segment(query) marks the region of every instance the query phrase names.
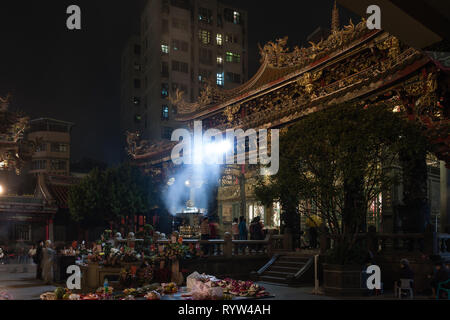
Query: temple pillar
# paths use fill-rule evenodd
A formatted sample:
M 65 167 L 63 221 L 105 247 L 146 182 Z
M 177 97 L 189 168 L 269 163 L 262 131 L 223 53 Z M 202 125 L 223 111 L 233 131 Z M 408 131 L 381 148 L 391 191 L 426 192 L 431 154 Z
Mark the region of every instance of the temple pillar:
M 396 206 L 399 202 L 399 195 L 401 192 L 402 186 L 397 185 L 391 185 L 390 188 L 382 193 L 382 217 L 381 230 L 377 230 L 377 232 L 388 233 L 394 233 L 398 231 L 398 219 L 396 211 Z M 390 175 L 394 175 L 399 172 L 397 168 L 389 168 L 388 170 Z
M 53 220 L 51 217 L 48 221 L 48 239 L 53 242 L 54 242 L 54 225 Z
M 442 160 L 440 163 L 440 223 L 440 232 L 446 233 L 450 233 L 450 169 L 446 168 L 445 164 Z

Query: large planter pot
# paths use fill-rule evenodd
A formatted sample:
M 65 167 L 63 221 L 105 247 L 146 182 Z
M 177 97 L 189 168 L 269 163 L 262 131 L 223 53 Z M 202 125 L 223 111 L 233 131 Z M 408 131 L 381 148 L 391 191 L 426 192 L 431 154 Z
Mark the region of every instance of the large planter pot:
M 89 263 L 87 267 L 86 278 L 86 284 L 88 287 L 89 288 L 97 288 L 99 280 L 98 279 L 98 273 L 99 267 L 98 263 Z
M 360 266 L 356 265 L 337 265 L 323 264 L 323 272 L 324 282 L 323 287 L 325 295 L 338 296 L 360 296 L 364 293 L 361 285 L 361 274 L 362 270 Z

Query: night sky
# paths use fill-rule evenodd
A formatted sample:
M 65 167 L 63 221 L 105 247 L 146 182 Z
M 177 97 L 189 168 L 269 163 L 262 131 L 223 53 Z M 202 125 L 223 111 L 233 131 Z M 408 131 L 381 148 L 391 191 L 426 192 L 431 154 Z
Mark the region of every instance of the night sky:
M 129 36 L 139 31 L 139 17 L 146 0 L 109 1 L 105 0 L 59 0 L 55 1 L 0 1 L 0 96 L 5 96 L 10 91 L 13 95 L 12 109 L 23 111 L 32 118 L 49 117 L 75 123 L 72 133 L 72 162 L 87 157 L 102 161 L 111 165 L 120 162 L 120 140 L 125 138 L 119 133 L 120 93 L 120 64 L 121 52 Z M 256 46 L 287 35 L 291 46 L 305 44 L 306 37 L 319 26 L 330 28 L 333 0 L 279 0 L 275 1 L 229 0 L 228 2 L 247 10 L 249 14 L 249 63 L 250 77 L 258 70 L 260 57 Z M 66 27 L 66 8 L 74 3 L 82 9 L 82 31 L 69 31 Z M 341 24 L 347 23 L 351 14 L 340 6 Z

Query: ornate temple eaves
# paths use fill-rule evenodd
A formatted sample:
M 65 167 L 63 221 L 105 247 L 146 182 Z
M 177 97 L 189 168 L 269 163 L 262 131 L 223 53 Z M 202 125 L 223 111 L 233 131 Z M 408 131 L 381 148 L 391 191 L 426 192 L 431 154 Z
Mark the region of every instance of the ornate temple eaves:
M 300 48 L 296 47 L 291 51 L 287 46 L 287 37 L 268 43 L 260 49 L 261 59 L 261 66 L 255 75 L 243 85 L 230 90 L 223 90 L 211 82 L 207 83 L 198 101 L 194 103 L 188 103 L 184 101 L 181 92 L 177 92 L 174 98 L 169 99 L 177 108 L 178 114 L 176 120 L 181 121 L 189 121 L 219 110 L 229 105 L 249 99 L 269 90 L 274 90 L 285 82 L 297 77 L 302 74 L 316 69 L 348 52 L 354 52 L 354 48 L 363 44 L 375 37 L 379 37 L 381 41 L 389 35 L 381 30 L 367 30 L 365 19 L 355 26 L 352 22 L 341 30 L 333 32 L 327 39 L 321 41 L 317 44 L 310 42 L 311 46 L 307 48 Z

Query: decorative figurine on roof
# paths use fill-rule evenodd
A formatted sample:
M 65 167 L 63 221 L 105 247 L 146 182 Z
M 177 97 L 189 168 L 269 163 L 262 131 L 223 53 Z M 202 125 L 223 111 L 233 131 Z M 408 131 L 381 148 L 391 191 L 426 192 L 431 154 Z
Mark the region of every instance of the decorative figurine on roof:
M 11 97 L 12 97 L 10 93 L 8 93 L 6 97 L 7 98 L 4 98 L 0 97 L 0 112 L 4 112 L 7 111 L 10 103 Z
M 6 98 L 0 97 L 0 114 L 1 118 L 0 125 L 0 139 L 3 143 L 0 149 L 0 169 L 15 170 L 18 175 L 20 173 L 20 169 L 26 161 L 30 160 L 31 156 L 34 152 L 37 146 L 37 143 L 25 141 L 23 139 L 23 135 L 29 123 L 29 118 L 22 115 L 16 112 L 8 111 L 12 98 L 12 94 L 7 94 Z
M 133 155 L 138 154 L 145 150 L 147 148 L 148 148 L 149 144 L 148 140 L 141 140 L 141 136 L 139 132 L 126 132 L 127 150 L 130 155 Z

